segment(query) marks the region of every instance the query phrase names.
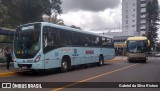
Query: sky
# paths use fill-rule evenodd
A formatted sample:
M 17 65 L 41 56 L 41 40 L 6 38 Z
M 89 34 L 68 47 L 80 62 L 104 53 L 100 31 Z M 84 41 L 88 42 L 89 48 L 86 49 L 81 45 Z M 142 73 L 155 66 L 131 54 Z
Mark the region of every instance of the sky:
M 69 26 L 74 25 L 80 27 L 85 30 L 92 31 L 98 30 L 100 31 L 106 29 L 112 29 L 112 30 L 116 28 L 116 30 L 120 30 L 122 17 L 122 5 L 121 7 L 122 1 L 120 0 L 62 0 L 63 4 L 62 5 L 63 14 L 59 17 L 63 19 L 65 24 Z M 159 30 L 158 34 L 159 32 L 159 36 L 160 35 L 160 31 Z

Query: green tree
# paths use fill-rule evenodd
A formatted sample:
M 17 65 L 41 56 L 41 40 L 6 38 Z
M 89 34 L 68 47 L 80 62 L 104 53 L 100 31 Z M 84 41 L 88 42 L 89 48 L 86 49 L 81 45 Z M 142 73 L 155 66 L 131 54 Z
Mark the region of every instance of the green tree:
M 156 39 L 158 35 L 157 33 L 158 29 L 157 27 L 158 23 L 157 23 L 159 20 L 159 12 L 158 14 L 159 9 L 158 0 L 154 0 L 150 1 L 147 5 L 147 20 L 149 23 L 149 30 L 147 32 L 147 36 L 151 43 L 151 48 L 152 48 L 156 47 L 154 46 L 156 42 Z
M 22 0 L 21 7 L 22 19 L 22 23 L 26 23 L 38 21 L 36 22 L 41 21 L 42 21 L 43 7 L 42 0 Z
M 52 13 L 56 14 L 60 14 L 62 13 L 61 4 L 62 4 L 61 0 L 0 0 L 2 1 L 2 5 L 3 5 L 8 9 L 7 20 L 4 22 L 7 22 L 7 26 L 4 27 L 9 27 L 14 28 L 19 25 L 22 24 L 32 22 L 43 21 L 42 15 L 43 17 L 44 13 L 46 15 L 51 16 Z
M 45 22 L 48 22 L 60 25 L 65 25 L 63 20 L 62 19 L 58 19 L 57 16 L 56 14 L 56 16 L 52 16 L 46 17 L 44 19 Z
M 8 10 L 8 13 L 6 17 L 4 23 L 5 21 L 5 26 L 2 27 L 5 27 L 14 28 L 18 25 L 20 24 L 21 19 L 21 15 L 19 14 L 21 14 L 20 10 L 21 6 L 20 8 L 21 4 L 21 1 L 23 0 L 1 0 L 3 6 L 4 4 L 5 8 L 6 6 Z
M 61 6 L 62 2 L 61 0 L 51 0 L 51 9 L 52 15 L 47 15 L 50 17 L 48 19 L 44 19 L 48 22 L 52 22 L 51 23 L 62 25 L 65 25 L 63 20 L 62 19 L 58 19 L 57 16 L 61 14 L 62 14 L 62 10 Z
M 13 40 L 12 41 L 13 37 L 11 36 L 0 35 L 0 42 L 12 42 Z
M 4 40 L 4 36 L 2 35 L 0 35 L 0 42 L 3 42 Z
M 74 25 L 69 26 L 76 29 L 80 29 L 81 31 L 81 28 Z
M 0 1 L 0 27 L 4 26 L 5 24 L 1 22 L 4 22 L 6 18 L 8 11 L 7 7 L 5 7 Z
M 62 4 L 62 1 L 60 0 L 51 0 L 51 5 L 52 9 L 55 14 L 61 14 L 62 13 L 62 9 L 60 5 Z

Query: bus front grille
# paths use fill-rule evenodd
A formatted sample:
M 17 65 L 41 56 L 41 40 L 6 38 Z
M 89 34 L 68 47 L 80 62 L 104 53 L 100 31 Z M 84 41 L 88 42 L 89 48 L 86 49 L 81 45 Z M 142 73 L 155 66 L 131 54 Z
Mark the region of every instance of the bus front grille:
M 32 64 L 19 64 L 17 65 L 21 68 L 24 67 L 31 68 L 32 66 Z

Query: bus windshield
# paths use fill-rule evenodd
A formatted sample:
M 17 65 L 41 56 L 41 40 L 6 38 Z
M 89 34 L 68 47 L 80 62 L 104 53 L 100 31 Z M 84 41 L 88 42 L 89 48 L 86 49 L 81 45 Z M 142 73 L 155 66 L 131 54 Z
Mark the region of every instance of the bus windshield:
M 132 41 L 128 41 L 128 52 L 133 53 L 142 53 L 147 52 L 147 41 L 144 40 L 140 41 L 134 41 L 130 40 Z
M 15 35 L 14 44 L 14 52 L 16 57 L 19 58 L 32 58 L 37 54 L 40 49 L 40 27 L 33 27 L 35 28 L 31 27 L 33 28 L 30 27 L 30 28 L 27 26 L 28 27 L 24 26 L 26 27 L 21 27 L 17 28 Z

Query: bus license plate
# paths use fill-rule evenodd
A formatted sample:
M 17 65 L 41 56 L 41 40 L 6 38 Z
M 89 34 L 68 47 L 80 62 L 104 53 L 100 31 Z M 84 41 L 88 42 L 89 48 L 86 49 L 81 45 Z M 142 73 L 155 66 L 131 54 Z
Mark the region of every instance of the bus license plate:
M 27 63 L 32 63 L 34 61 L 30 60 L 27 60 Z
M 27 69 L 27 66 L 23 66 L 22 69 Z

